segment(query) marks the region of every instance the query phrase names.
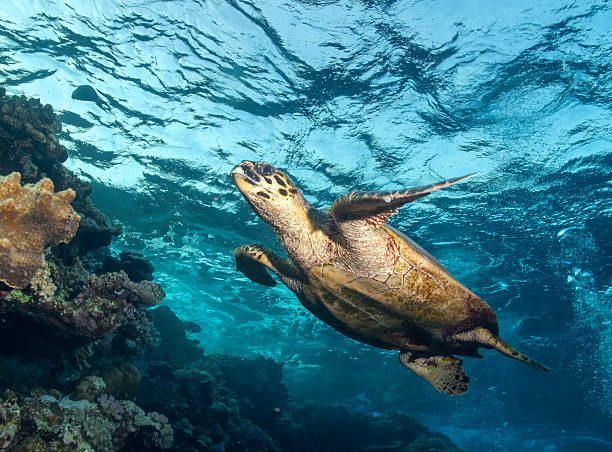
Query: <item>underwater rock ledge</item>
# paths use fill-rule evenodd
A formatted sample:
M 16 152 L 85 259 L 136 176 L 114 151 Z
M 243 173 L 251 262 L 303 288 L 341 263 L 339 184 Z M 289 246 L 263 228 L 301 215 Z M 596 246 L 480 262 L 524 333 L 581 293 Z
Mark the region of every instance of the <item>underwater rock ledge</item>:
M 167 306 L 159 306 L 166 294 L 153 279 L 153 266 L 142 254 L 125 251 L 115 258 L 108 247 L 113 237 L 122 232 L 88 201 L 92 187 L 62 166 L 68 155 L 57 136 L 62 126 L 52 107 L 25 96 L 10 96 L 0 87 L 0 343 L 0 451 L 242 451 L 459 451 L 447 437 L 431 431 L 403 413 L 385 413 L 379 418 L 349 411 L 341 407 L 315 405 L 290 397 L 282 381 L 282 365 L 266 358 L 246 359 L 217 354 L 205 354 L 197 341 L 188 338 L 186 331 L 198 331 L 199 325 L 179 319 Z M 28 215 L 34 209 L 42 209 L 44 214 Z

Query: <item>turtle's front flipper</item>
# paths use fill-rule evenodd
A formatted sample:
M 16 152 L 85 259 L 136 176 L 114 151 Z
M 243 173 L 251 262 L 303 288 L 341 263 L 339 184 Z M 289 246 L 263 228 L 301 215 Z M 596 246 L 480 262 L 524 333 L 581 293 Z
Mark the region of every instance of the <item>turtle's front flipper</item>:
M 450 395 L 460 395 L 468 390 L 469 377 L 465 373 L 462 367 L 462 360 L 449 356 L 435 356 L 419 353 L 402 351 L 399 355 L 400 362 L 406 367 L 429 382 L 436 390 L 442 393 Z
M 395 191 L 357 191 L 346 194 L 335 200 L 331 209 L 332 216 L 339 229 L 344 233 L 344 226 L 357 222 L 376 227 L 380 227 L 401 207 L 405 204 L 416 200 L 436 191 L 467 179 L 475 175 L 475 173 L 469 175 L 441 182 L 427 186 Z
M 237 269 L 254 282 L 267 286 L 273 287 L 277 284 L 267 271 L 268 269 L 277 275 L 290 289 L 295 290 L 297 284 L 299 284 L 299 271 L 291 261 L 282 258 L 272 251 L 262 245 L 256 244 L 249 244 L 240 246 L 234 250 L 234 255 Z
M 234 254 L 236 265 L 236 269 L 240 271 L 252 281 L 263 285 L 272 287 L 277 284 L 267 271 L 266 267 L 277 273 L 271 264 L 266 254 L 267 249 L 260 245 L 242 245 L 234 250 Z

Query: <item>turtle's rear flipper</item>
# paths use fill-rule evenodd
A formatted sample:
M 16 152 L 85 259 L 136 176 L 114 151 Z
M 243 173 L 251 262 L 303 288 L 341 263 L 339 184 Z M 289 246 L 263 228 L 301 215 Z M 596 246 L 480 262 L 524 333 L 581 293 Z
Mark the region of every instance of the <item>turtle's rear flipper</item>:
M 418 353 L 402 351 L 399 355 L 399 359 L 402 364 L 409 369 L 426 380 L 439 392 L 450 395 L 458 395 L 467 391 L 468 387 L 469 378 L 465 373 L 462 367 L 462 360 L 449 356 L 435 356 Z
M 234 250 L 234 254 L 236 265 L 236 269 L 240 271 L 252 281 L 266 286 L 273 287 L 278 283 L 274 280 L 267 271 L 267 267 L 276 272 L 271 263 L 268 257 L 268 253 L 273 253 L 269 250 L 261 245 L 244 245 L 239 247 Z
M 454 334 L 453 339 L 462 342 L 474 343 L 484 347 L 494 349 L 507 356 L 523 362 L 534 368 L 547 372 L 549 371 L 549 369 L 536 361 L 521 353 L 486 329 L 486 328 L 479 327 L 472 330 L 460 333 Z

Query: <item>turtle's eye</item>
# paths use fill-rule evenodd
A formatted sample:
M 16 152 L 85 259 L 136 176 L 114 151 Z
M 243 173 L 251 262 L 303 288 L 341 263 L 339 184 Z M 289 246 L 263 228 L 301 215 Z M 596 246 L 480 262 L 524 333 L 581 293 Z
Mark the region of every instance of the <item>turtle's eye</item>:
M 259 162 L 255 164 L 255 170 L 262 176 L 267 176 L 271 175 L 275 173 L 275 168 L 270 165 L 264 162 Z
M 244 172 L 248 177 L 247 182 L 248 182 L 253 185 L 255 185 L 256 184 L 252 181 L 258 182 L 260 179 L 259 175 L 249 167 L 247 166 L 243 166 L 245 167 L 242 167 Z

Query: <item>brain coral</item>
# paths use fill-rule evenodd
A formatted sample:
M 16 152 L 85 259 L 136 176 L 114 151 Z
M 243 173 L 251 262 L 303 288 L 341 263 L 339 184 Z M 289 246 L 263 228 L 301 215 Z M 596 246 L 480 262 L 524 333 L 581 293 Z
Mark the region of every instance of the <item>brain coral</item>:
M 0 280 L 13 288 L 22 288 L 28 285 L 32 278 L 43 263 L 44 248 L 49 245 L 56 245 L 61 242 L 68 243 L 75 234 L 79 224 L 80 218 L 69 204 L 75 198 L 75 193 L 71 188 L 54 194 L 54 184 L 50 179 L 44 178 L 34 185 L 20 185 L 20 173 L 12 173 L 4 178 L 0 177 Z

